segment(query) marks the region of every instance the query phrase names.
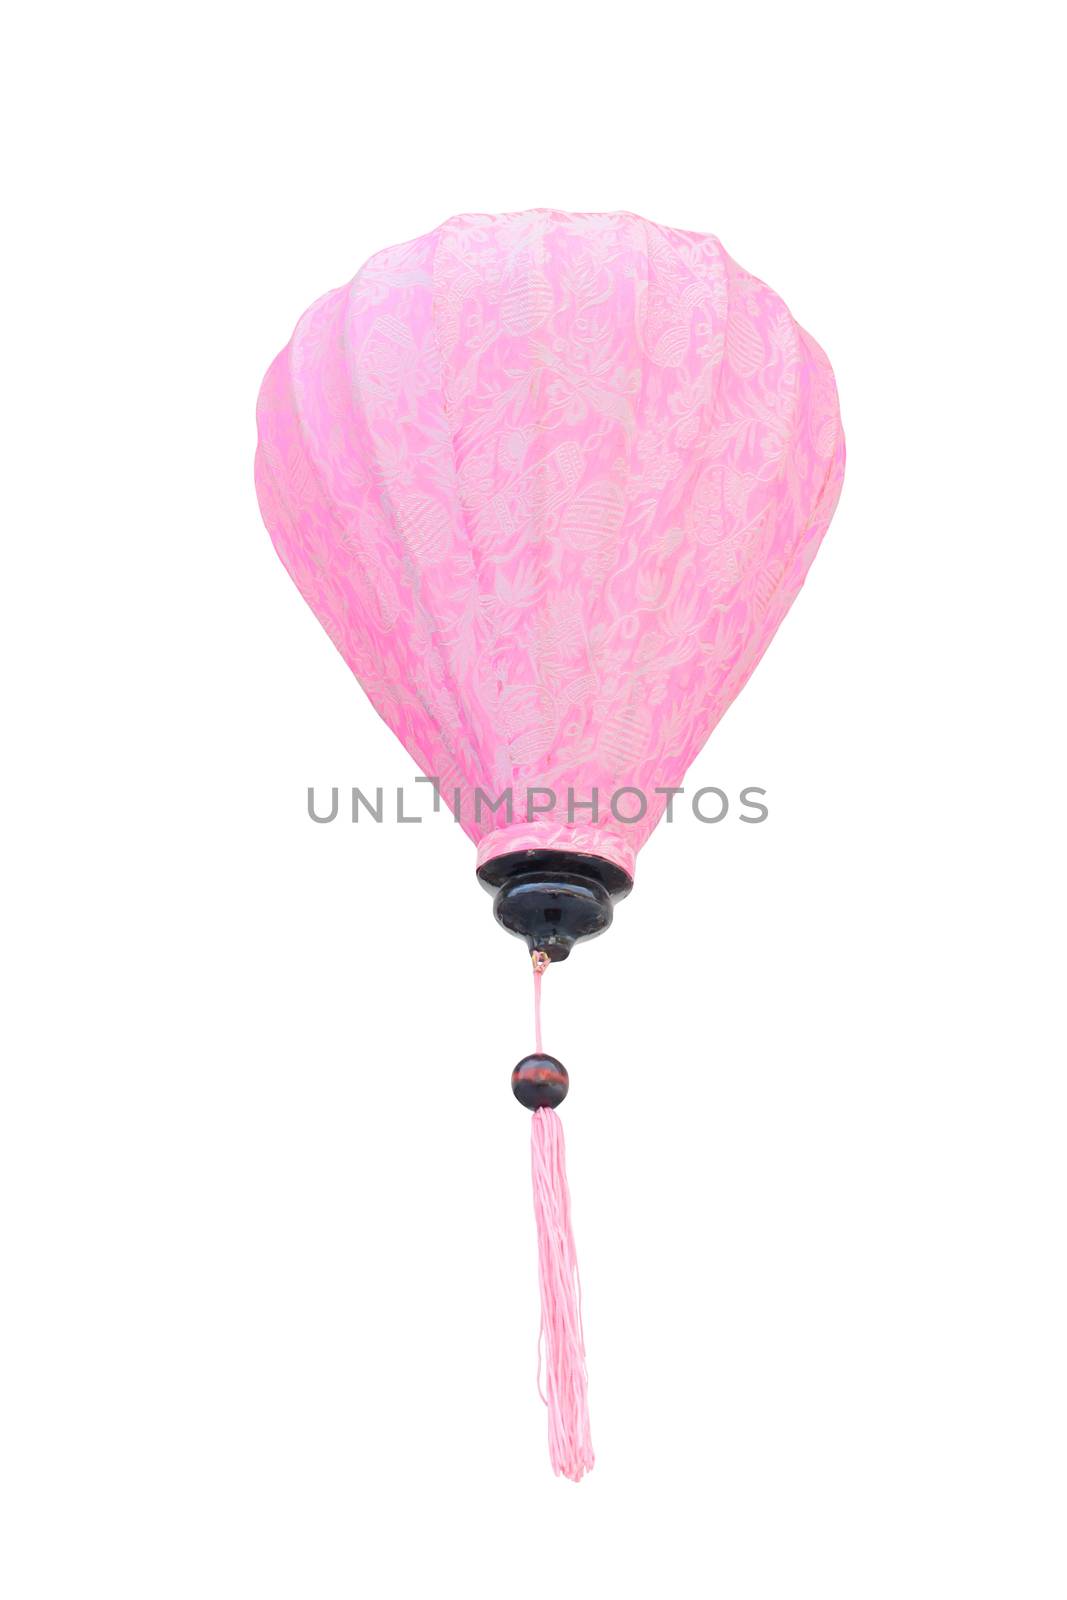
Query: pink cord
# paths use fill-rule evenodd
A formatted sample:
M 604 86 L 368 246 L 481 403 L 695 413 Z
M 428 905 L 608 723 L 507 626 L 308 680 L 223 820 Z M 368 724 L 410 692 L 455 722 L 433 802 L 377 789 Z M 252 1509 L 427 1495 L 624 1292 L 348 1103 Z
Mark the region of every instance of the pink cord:
M 541 986 L 544 967 L 538 964 L 535 959 L 533 971 L 534 999 L 535 1051 L 539 1055 L 543 1053 L 542 1040 L 541 1013 Z

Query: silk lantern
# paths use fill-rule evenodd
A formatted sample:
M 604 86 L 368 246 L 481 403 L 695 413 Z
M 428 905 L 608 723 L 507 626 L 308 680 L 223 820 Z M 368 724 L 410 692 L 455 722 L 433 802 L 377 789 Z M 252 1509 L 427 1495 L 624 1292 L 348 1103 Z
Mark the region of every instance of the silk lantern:
M 515 1096 L 530 1109 L 550 1454 L 555 1471 L 577 1480 L 592 1466 L 584 1343 L 558 1105 L 568 1090 L 567 1072 L 540 1044 L 541 975 L 611 923 L 615 904 L 631 890 L 636 856 L 710 733 L 755 667 L 799 591 L 835 508 L 844 472 L 844 446 L 833 375 L 825 355 L 772 290 L 738 266 L 713 236 L 659 226 L 631 213 L 575 214 L 541 209 L 502 215 L 463 215 L 371 258 L 350 283 L 316 301 L 268 371 L 259 399 L 256 485 L 263 517 L 283 564 L 367 693 L 477 847 L 476 869 L 502 925 L 527 943 L 535 976 L 535 1049 L 511 1074 Z

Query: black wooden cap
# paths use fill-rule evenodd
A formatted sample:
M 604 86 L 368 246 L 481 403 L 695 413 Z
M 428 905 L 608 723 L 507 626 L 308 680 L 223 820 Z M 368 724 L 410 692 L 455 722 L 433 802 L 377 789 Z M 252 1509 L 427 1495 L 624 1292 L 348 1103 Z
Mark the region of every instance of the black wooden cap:
M 529 951 L 542 950 L 553 963 L 566 959 L 575 943 L 600 935 L 612 923 L 614 904 L 631 892 L 632 880 L 624 870 L 603 858 L 579 853 L 546 849 L 517 851 L 493 859 L 478 869 L 479 880 L 494 897 L 493 912 L 503 928 L 526 941 Z

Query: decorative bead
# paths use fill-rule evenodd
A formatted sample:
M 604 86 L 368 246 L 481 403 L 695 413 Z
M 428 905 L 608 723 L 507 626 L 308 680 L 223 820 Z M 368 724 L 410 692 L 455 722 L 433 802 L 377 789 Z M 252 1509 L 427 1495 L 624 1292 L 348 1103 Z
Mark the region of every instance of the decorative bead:
M 526 1109 L 554 1108 L 561 1104 L 568 1092 L 569 1082 L 567 1070 L 559 1060 L 547 1054 L 532 1054 L 522 1059 L 513 1070 L 511 1077 L 511 1087 L 516 1098 Z

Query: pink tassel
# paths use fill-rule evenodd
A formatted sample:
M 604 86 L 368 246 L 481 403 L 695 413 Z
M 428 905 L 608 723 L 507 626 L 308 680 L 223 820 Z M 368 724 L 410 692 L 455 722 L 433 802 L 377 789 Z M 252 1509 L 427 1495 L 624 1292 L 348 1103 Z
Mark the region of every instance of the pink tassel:
M 576 1482 L 594 1465 L 587 1400 L 587 1379 L 578 1268 L 571 1225 L 570 1198 L 565 1169 L 565 1145 L 562 1125 L 554 1109 L 540 1108 L 532 1115 L 532 1168 L 535 1216 L 538 1236 L 541 1315 L 537 1387 L 548 1409 L 549 1453 L 554 1472 Z M 542 1358 L 548 1394 L 541 1389 Z

